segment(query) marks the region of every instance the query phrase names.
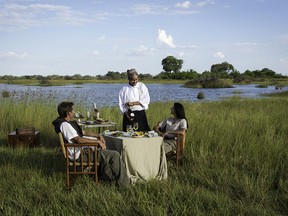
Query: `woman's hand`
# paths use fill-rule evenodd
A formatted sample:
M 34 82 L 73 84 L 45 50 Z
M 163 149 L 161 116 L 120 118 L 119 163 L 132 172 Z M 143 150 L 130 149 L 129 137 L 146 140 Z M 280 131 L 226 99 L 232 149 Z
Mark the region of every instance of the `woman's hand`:
M 157 131 L 157 133 L 159 136 L 163 136 L 164 138 L 165 133 L 163 133 L 158 129 L 161 127 L 157 126 L 153 128 L 156 133 Z

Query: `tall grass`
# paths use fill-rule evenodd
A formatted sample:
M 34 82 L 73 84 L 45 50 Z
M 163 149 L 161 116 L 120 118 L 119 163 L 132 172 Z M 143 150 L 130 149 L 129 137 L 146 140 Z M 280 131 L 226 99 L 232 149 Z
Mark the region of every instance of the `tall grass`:
M 183 103 L 186 109 L 186 113 L 189 123 L 186 144 L 185 160 L 182 167 L 176 169 L 172 163 L 168 162 L 169 178 L 165 181 L 151 181 L 121 188 L 117 188 L 106 183 L 102 183 L 96 187 L 92 179 L 88 177 L 78 177 L 70 191 L 66 190 L 64 186 L 64 161 L 59 151 L 57 137 L 50 122 L 57 117 L 56 104 L 48 101 L 33 101 L 23 100 L 16 105 L 7 98 L 1 99 L 1 109 L 0 116 L 2 123 L 0 134 L 0 214 L 7 215 L 286 215 L 288 211 L 288 148 L 288 118 L 287 111 L 288 101 L 286 97 L 271 98 L 254 100 L 237 98 L 215 102 Z M 7 146 L 7 136 L 15 127 L 34 126 L 41 132 L 41 147 L 32 149 L 22 148 L 13 149 Z M 174 102 L 152 103 L 147 112 L 148 119 L 151 127 L 163 119 L 170 115 L 170 108 Z M 122 118 L 117 107 L 100 110 L 102 117 L 116 122 L 120 130 Z M 76 104 L 75 109 L 82 111 L 81 105 Z

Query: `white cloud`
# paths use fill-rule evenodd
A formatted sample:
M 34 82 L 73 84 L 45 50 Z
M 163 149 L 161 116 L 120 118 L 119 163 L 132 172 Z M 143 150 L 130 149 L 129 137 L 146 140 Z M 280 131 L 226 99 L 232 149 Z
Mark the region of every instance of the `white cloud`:
M 158 5 L 141 4 L 137 4 L 133 6 L 132 5 L 131 9 L 134 13 L 139 15 L 143 14 L 147 15 L 148 14 L 152 14 L 156 15 L 157 14 L 166 13 L 168 9 L 167 7 Z
M 288 35 L 280 35 L 275 38 L 281 43 L 286 44 L 288 43 Z
M 223 53 L 219 51 L 219 52 L 214 53 L 213 55 L 216 59 L 217 58 L 223 59 L 225 57 Z
M 206 1 L 202 1 L 195 4 L 196 7 L 204 7 L 208 5 L 209 4 L 215 4 L 214 0 L 204 0 Z
M 191 4 L 190 1 L 186 1 L 182 3 L 177 3 L 175 6 L 175 7 L 180 8 L 186 8 L 184 9 L 190 8 Z
M 18 58 L 22 59 L 27 58 L 30 56 L 26 53 L 19 54 L 11 51 L 9 52 L 0 52 L 0 57 L 1 59 L 6 58 Z
M 166 34 L 165 30 L 163 30 L 159 29 L 158 32 L 158 41 L 160 44 L 164 44 L 172 48 L 175 48 L 176 47 L 173 41 L 173 37 L 170 35 L 166 35 Z
M 93 54 L 95 56 L 99 55 L 100 54 L 99 51 L 94 51 Z
M 2 5 L 0 16 L 0 21 L 1 31 L 11 31 L 22 30 L 31 27 L 40 26 L 63 25 L 80 25 L 84 23 L 89 23 L 94 22 L 99 19 L 90 17 L 86 14 L 80 11 L 75 10 L 68 6 L 57 5 L 43 4 L 32 4 L 28 5 L 12 4 Z
M 153 48 L 148 48 L 143 45 L 140 45 L 140 47 L 132 51 L 128 51 L 127 54 L 132 56 L 135 55 L 154 55 L 154 53 L 155 49 Z
M 106 39 L 105 35 L 103 35 L 97 38 L 99 39 L 97 40 L 101 41 Z

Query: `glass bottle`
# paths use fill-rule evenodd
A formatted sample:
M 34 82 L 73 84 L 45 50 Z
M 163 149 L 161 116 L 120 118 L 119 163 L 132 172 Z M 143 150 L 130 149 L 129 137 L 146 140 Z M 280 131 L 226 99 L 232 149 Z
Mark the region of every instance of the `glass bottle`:
M 100 119 L 99 118 L 100 114 L 98 109 L 97 108 L 96 103 L 94 103 L 94 109 L 93 114 L 94 120 Z

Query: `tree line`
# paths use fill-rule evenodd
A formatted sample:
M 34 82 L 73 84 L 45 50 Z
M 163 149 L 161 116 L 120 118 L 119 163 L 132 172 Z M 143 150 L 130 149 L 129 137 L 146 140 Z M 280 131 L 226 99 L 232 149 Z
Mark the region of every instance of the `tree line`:
M 244 80 L 250 79 L 267 78 L 286 78 L 288 77 L 278 73 L 270 69 L 266 68 L 259 70 L 250 71 L 252 70 L 247 70 L 242 73 L 235 69 L 233 65 L 227 62 L 224 62 L 212 65 L 210 71 L 206 71 L 199 73 L 192 69 L 185 71 L 181 71 L 184 62 L 182 59 L 178 59 L 173 56 L 168 56 L 162 60 L 161 63 L 163 67 L 163 71 L 158 74 L 154 76 L 150 74 L 144 74 L 140 73 L 138 77 L 142 80 L 153 79 L 170 79 L 181 80 L 202 79 L 213 78 L 228 79 L 232 79 L 236 82 L 240 82 Z M 48 80 L 55 80 L 59 79 L 68 80 L 89 80 L 93 79 L 102 80 L 116 80 L 127 79 L 127 75 L 126 72 L 109 71 L 104 75 L 94 75 L 96 76 L 86 75 L 82 76 L 81 74 L 67 75 L 50 75 L 46 76 L 38 75 L 32 75 L 16 76 L 8 75 L 0 76 L 0 79 L 8 80 L 23 79 Z

